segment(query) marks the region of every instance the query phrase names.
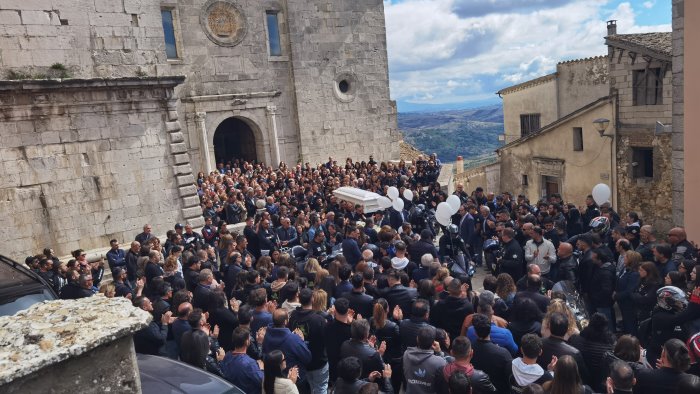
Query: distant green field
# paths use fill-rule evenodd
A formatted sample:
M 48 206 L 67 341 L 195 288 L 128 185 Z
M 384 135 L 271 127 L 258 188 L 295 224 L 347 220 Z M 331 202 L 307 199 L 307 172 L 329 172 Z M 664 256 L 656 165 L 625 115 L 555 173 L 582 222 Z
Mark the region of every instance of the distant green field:
M 459 154 L 467 160 L 490 154 L 502 144 L 498 139 L 498 135 L 503 134 L 503 120 L 502 109 L 500 105 L 473 109 L 436 112 L 421 112 L 399 113 L 398 118 L 399 128 L 402 132 L 406 141 L 426 153 L 437 153 L 443 162 L 453 162 Z

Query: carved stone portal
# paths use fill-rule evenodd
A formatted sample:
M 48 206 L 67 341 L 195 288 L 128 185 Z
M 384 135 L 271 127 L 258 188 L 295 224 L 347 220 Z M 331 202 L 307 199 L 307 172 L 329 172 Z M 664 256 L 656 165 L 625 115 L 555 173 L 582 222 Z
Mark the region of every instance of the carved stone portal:
M 209 0 L 204 6 L 200 18 L 200 23 L 204 31 L 209 39 L 218 45 L 225 46 L 234 46 L 241 42 L 245 36 L 247 28 L 245 17 L 239 7 L 231 1 L 223 0 Z

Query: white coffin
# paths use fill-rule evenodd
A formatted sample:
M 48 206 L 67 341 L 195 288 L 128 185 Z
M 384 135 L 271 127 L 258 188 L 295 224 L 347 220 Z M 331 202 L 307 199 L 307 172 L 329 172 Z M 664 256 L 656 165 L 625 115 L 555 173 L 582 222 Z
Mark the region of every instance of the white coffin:
M 334 190 L 333 193 L 338 199 L 356 204 L 363 205 L 365 214 L 383 210 L 378 203 L 379 194 L 361 189 L 352 187 L 341 187 Z

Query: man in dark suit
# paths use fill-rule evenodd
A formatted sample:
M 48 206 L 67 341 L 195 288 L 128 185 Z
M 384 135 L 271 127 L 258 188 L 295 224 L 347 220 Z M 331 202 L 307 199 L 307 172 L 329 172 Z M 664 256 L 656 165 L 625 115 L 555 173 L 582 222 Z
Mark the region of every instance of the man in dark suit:
M 551 315 L 549 324 L 550 328 L 551 336 L 542 340 L 542 352 L 537 362 L 543 369 L 547 369 L 547 365 L 552 362 L 552 356 L 559 358 L 565 355 L 571 356 L 575 359 L 579 369 L 580 376 L 584 382 L 588 381 L 588 371 L 582 355 L 579 350 L 567 343 L 564 336 L 567 334 L 569 323 L 567 316 L 561 313 L 556 312 Z
M 204 269 L 200 271 L 198 278 L 199 281 L 197 286 L 195 288 L 193 294 L 192 304 L 194 308 L 199 308 L 206 312 L 208 311 L 212 292 L 210 287 L 214 280 L 213 274 L 211 270 L 207 269 Z
M 246 225 L 244 228 L 243 234 L 247 241 L 247 249 L 253 254 L 255 262 L 261 255 L 260 244 L 258 234 L 255 229 L 254 221 L 254 217 L 250 216 L 246 219 Z
M 474 234 L 475 226 L 475 222 L 473 216 L 468 212 L 466 203 L 460 206 L 458 213 L 462 216 L 459 223 L 460 236 L 465 243 L 469 246 Z

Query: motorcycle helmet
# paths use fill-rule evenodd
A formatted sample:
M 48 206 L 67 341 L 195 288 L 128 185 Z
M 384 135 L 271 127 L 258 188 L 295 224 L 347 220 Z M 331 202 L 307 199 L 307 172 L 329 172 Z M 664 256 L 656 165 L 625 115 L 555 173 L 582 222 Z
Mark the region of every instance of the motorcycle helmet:
M 417 203 L 416 208 L 422 210 L 420 211 L 425 211 L 426 208 L 424 204 L 418 204 Z
M 591 220 L 589 226 L 594 233 L 603 234 L 607 233 L 609 229 L 610 225 L 609 219 L 603 216 L 599 216 Z
M 675 313 L 682 311 L 687 307 L 688 302 L 684 291 L 674 286 L 667 286 L 660 288 L 657 292 L 657 306 L 664 310 Z
M 459 233 L 459 229 L 457 225 L 455 224 L 449 224 L 451 225 L 447 226 L 448 232 L 452 235 L 456 235 Z
M 488 252 L 492 252 L 497 250 L 500 249 L 500 243 L 498 240 L 494 239 L 486 239 L 483 245 L 483 250 Z

